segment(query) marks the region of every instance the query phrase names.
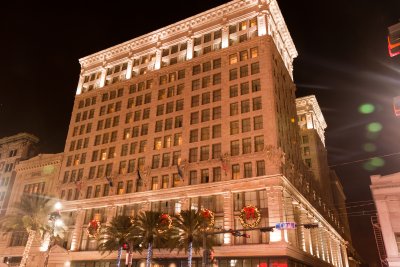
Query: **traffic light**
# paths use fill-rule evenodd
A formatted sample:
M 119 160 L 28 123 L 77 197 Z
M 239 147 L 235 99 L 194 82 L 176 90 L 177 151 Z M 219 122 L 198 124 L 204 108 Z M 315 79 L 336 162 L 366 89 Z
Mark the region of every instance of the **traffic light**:
M 303 224 L 304 228 L 308 229 L 315 228 L 319 227 L 318 223 L 310 223 L 308 224 Z
M 122 246 L 123 251 L 124 250 L 128 250 L 129 249 L 129 245 L 126 243 L 125 242 Z
M 273 227 L 261 227 L 260 230 L 262 232 L 273 232 L 275 227 L 271 226 Z

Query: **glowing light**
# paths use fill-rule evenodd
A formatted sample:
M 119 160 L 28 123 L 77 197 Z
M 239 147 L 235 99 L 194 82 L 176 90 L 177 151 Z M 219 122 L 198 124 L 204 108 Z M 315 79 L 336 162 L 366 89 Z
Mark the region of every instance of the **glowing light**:
M 55 224 L 56 227 L 61 227 L 63 225 L 63 221 L 61 219 L 57 219 L 54 224 Z
M 377 133 L 375 132 L 380 132 L 382 130 L 382 126 L 381 124 L 377 122 L 372 122 L 374 123 L 369 123 L 367 126 L 367 130 L 370 132 Z
M 71 266 L 71 262 L 70 261 L 67 261 L 64 263 L 64 267 L 70 267 Z
M 277 242 L 282 240 L 281 230 L 276 230 L 272 232 L 270 232 L 270 242 Z
M 224 234 L 224 244 L 230 244 L 230 234 Z
M 363 164 L 363 168 L 368 171 L 372 171 L 376 169 L 375 165 L 374 167 L 369 161 Z
M 363 149 L 367 152 L 373 152 L 377 150 L 375 149 L 377 149 L 375 144 L 371 143 L 367 143 L 363 145 Z
M 58 210 L 59 210 L 63 207 L 62 206 L 61 202 L 56 202 L 54 207 Z
M 370 164 L 375 167 L 381 167 L 385 165 L 385 161 L 382 158 L 376 157 L 374 158 L 373 158 L 370 160 Z
M 358 109 L 359 112 L 363 114 L 369 114 L 375 111 L 375 107 L 374 105 L 369 103 L 365 103 L 365 104 L 360 105 Z

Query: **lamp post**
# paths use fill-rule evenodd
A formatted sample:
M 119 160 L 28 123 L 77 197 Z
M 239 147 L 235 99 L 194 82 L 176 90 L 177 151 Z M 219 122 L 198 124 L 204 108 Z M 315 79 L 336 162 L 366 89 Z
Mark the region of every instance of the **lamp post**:
M 55 239 L 58 234 L 55 229 L 62 227 L 63 226 L 63 222 L 61 218 L 61 214 L 60 211 L 62 207 L 62 205 L 60 202 L 56 202 L 54 206 L 55 210 L 51 213 L 49 215 L 48 223 L 49 229 L 48 233 L 49 237 L 47 248 L 45 248 L 45 256 L 44 267 L 47 267 L 51 249 L 55 244 Z

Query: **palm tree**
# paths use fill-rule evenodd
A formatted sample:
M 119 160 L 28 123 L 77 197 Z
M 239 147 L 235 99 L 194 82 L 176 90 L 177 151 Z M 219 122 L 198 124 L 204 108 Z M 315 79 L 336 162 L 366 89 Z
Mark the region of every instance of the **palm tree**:
M 144 245 L 147 249 L 146 267 L 150 267 L 151 262 L 153 253 L 153 246 L 160 248 L 166 246 L 168 233 L 166 232 L 160 232 L 158 228 L 160 220 L 161 213 L 157 212 L 147 211 L 143 211 L 139 213 L 136 221 L 138 228 L 139 234 L 142 238 Z
M 201 216 L 200 211 L 190 210 L 184 210 L 175 217 L 174 223 L 174 230 L 171 239 L 173 243 L 171 250 L 177 248 L 179 252 L 183 250 L 188 253 L 188 267 L 192 267 L 192 256 L 193 250 L 197 255 L 202 247 L 204 250 L 204 238 L 206 238 L 206 247 L 211 250 L 213 243 L 213 238 L 209 235 L 205 235 L 204 222 Z
M 51 203 L 51 198 L 41 195 L 32 194 L 34 195 L 23 195 L 19 203 L 16 204 L 11 212 L 0 220 L 0 227 L 6 234 L 15 231 L 26 231 L 28 234 L 28 240 L 25 247 L 20 265 L 20 267 L 25 267 L 33 241 L 38 234 L 45 235 L 48 230 L 47 223 L 48 225 L 48 216 L 51 212 L 53 207 Z
M 99 236 L 98 240 L 99 240 L 98 250 L 103 254 L 107 251 L 111 253 L 116 250 L 118 251 L 117 267 L 119 267 L 121 258 L 122 250 L 125 246 L 127 248 L 128 258 L 128 266 L 130 267 L 132 263 L 132 253 L 135 251 L 141 252 L 142 250 L 140 245 L 141 241 L 140 237 L 138 234 L 138 229 L 129 216 L 122 215 L 113 218 L 109 225 L 102 229 Z

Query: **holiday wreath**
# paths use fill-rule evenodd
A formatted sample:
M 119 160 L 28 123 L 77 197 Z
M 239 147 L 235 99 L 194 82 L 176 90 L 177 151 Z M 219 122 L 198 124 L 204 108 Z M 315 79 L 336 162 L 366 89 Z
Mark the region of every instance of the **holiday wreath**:
M 205 230 L 208 230 L 214 226 L 215 221 L 214 214 L 211 210 L 204 208 L 203 207 L 200 211 L 200 217 L 202 224 L 203 222 L 205 226 Z
M 258 208 L 252 205 L 246 205 L 241 211 L 239 216 L 241 225 L 245 228 L 253 228 L 257 226 L 260 222 L 261 218 L 260 212 L 259 212 Z
M 163 233 L 170 229 L 172 226 L 172 219 L 170 215 L 166 214 L 162 213 L 159 218 L 159 222 L 157 226 L 157 229 L 159 233 Z
M 96 220 L 98 219 L 94 219 L 90 221 L 87 227 L 87 233 L 90 238 L 96 238 L 100 231 L 101 226 L 100 221 Z

